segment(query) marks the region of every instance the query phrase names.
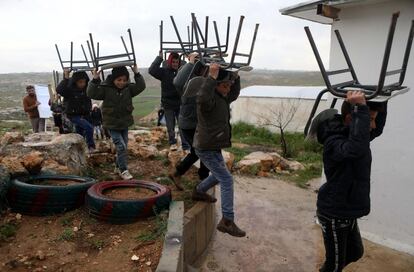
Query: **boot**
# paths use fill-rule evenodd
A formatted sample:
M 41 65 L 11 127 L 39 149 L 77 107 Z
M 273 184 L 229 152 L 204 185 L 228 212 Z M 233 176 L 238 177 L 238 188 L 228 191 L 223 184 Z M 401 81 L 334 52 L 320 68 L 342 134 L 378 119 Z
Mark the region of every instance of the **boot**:
M 179 175 L 176 171 L 174 172 L 170 172 L 169 174 L 169 178 L 171 179 L 178 190 L 183 191 L 184 189 L 184 188 L 181 182 L 181 175 Z
M 192 194 L 192 200 L 197 201 L 201 201 L 210 203 L 214 203 L 218 200 L 216 198 L 207 193 L 197 191 L 197 190 L 195 187 Z
M 230 234 L 232 236 L 238 237 L 242 237 L 246 236 L 246 232 L 242 230 L 235 224 L 233 220 L 230 220 L 223 217 L 217 226 L 217 230 L 218 230 L 221 232 Z

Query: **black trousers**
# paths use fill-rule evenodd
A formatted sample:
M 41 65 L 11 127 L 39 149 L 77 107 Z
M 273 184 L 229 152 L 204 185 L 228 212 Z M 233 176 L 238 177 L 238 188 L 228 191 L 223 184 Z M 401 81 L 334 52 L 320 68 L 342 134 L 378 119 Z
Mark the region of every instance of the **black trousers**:
M 358 260 L 363 256 L 364 250 L 362 240 L 358 226 L 357 219 L 337 219 L 318 214 L 318 218 L 321 225 L 326 253 L 326 259 L 324 265 L 320 268 L 319 272 L 340 272 L 347 265 Z
M 176 166 L 176 170 L 179 175 L 184 175 L 191 167 L 199 159 L 195 152 L 193 145 L 193 140 L 195 133 L 195 129 L 181 129 L 181 137 L 183 137 L 187 143 L 191 145 L 190 153 Z M 207 167 L 200 161 L 200 167 L 198 171 L 198 173 L 200 180 L 203 180 L 209 176 L 209 171 Z

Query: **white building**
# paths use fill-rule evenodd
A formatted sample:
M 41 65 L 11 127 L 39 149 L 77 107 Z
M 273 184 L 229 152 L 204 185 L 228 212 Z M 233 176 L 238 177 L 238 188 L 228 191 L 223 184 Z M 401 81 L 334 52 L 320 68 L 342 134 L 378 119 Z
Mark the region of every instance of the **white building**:
M 414 169 L 414 134 L 414 112 L 413 108 L 414 98 L 414 90 L 406 94 L 393 98 L 389 104 L 389 112 L 386 126 L 383 135 L 371 143 L 373 154 L 371 198 L 372 210 L 370 215 L 361 220 L 361 228 L 363 236 L 373 241 L 414 255 Z M 333 31 L 339 29 L 360 81 L 366 84 L 377 84 L 392 13 L 400 11 L 388 70 L 400 69 L 411 23 L 414 18 L 414 0 L 329 0 L 324 1 L 310 1 L 280 10 L 282 14 L 331 25 L 331 42 L 329 66 L 330 70 L 342 69 L 347 67 Z M 322 4 L 339 9 L 338 18 L 334 20 L 317 14 L 317 4 Z M 414 89 L 414 57 L 411 53 L 404 85 Z
M 324 86 L 250 86 L 241 90 L 239 98 L 235 102 L 231 104 L 232 114 L 232 122 L 236 123 L 241 121 L 247 123 L 255 125 L 263 125 L 268 119 L 275 120 L 278 114 L 287 113 L 292 107 L 296 107 L 294 118 L 292 120 L 286 128 L 287 131 L 292 131 L 303 132 L 316 97 L 321 90 L 325 88 Z M 326 94 L 321 101 L 320 106 L 322 110 L 327 107 L 326 103 L 327 97 Z M 275 131 L 276 127 L 266 126 L 271 130 Z

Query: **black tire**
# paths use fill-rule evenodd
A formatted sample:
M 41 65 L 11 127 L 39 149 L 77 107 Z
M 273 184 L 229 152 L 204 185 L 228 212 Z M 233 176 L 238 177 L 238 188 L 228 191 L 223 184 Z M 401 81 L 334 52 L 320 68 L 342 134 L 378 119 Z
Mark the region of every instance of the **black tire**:
M 7 195 L 7 199 L 12 211 L 30 215 L 47 215 L 60 213 L 78 208 L 84 204 L 85 195 L 89 187 L 96 183 L 94 179 L 86 177 L 82 177 L 69 175 L 39 175 L 15 179 L 10 182 L 10 186 Z M 76 184 L 72 184 L 65 186 L 43 185 L 38 185 L 30 184 L 37 180 L 49 180 L 69 180 L 77 182 Z
M 152 182 L 133 180 L 128 181 L 111 181 L 101 182 L 94 185 L 88 190 L 86 197 L 86 206 L 90 215 L 94 218 L 104 221 L 116 224 L 125 224 L 135 222 L 141 218 L 145 218 L 153 215 L 165 209 L 168 209 L 171 201 L 171 191 L 168 187 Z M 117 188 L 120 187 L 138 187 L 148 189 L 156 192 L 156 195 L 152 197 L 135 200 L 126 200 L 110 198 L 103 194 L 103 191 L 109 189 Z

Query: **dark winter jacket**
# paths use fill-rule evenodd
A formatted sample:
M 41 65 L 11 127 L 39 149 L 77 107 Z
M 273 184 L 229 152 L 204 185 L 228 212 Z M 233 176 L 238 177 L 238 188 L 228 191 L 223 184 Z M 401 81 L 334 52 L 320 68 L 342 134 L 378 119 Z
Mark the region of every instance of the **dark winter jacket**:
M 132 98 L 141 93 L 146 88 L 145 82 L 141 74 L 137 73 L 134 77 L 136 83 L 129 83 L 125 88 L 121 90 L 115 87 L 112 81 L 112 77 L 108 76 L 105 82 L 101 85 L 99 79 L 95 79 L 90 82 L 88 86 L 87 93 L 90 98 L 97 100 L 103 100 L 102 106 L 103 126 L 108 129 L 121 130 L 126 129 L 134 123 L 132 113 L 134 109 L 132 101 Z
M 74 116 L 81 116 L 88 117 L 92 107 L 91 99 L 87 96 L 86 91 L 86 87 L 82 91 L 76 87 L 76 81 L 81 79 L 85 79 L 89 83 L 89 78 L 86 72 L 75 72 L 71 78 L 62 80 L 56 89 L 57 93 L 64 97 L 65 112 L 69 117 Z
M 386 111 L 379 113 L 376 120 L 377 128 L 370 132 L 370 118 L 368 106 L 363 105 L 353 107 L 352 120 L 350 127 L 345 126 L 341 115 L 336 115 L 332 120 L 328 120 L 322 123 L 318 128 L 318 141 L 323 144 L 323 163 L 327 182 L 321 186 L 318 195 L 317 205 L 318 213 L 331 217 L 344 219 L 357 218 L 370 214 L 370 192 L 371 158 L 370 141 L 381 134 L 385 123 Z
M 231 136 L 230 113 L 230 104 L 237 99 L 240 93 L 240 79 L 238 76 L 231 88 L 229 94 L 225 97 L 216 91 L 217 81 L 210 77 L 205 79 L 197 95 L 197 109 L 198 121 L 194 141 L 194 147 L 203 150 L 219 150 L 224 148 L 231 147 Z
M 102 125 L 102 113 L 100 109 L 98 108 L 94 108 L 91 112 L 91 122 L 93 126 L 98 126 Z
M 178 72 L 173 82 L 181 98 L 181 103 L 180 112 L 178 120 L 179 126 L 182 129 L 195 129 L 197 125 L 197 109 L 196 96 L 191 96 L 185 95 L 185 87 L 187 80 L 191 73 L 194 66 L 194 64 L 190 63 L 186 63 Z
M 160 67 L 163 61 L 161 57 L 157 56 L 151 65 L 149 69 L 149 74 L 155 78 L 161 81 L 161 102 L 162 106 L 166 109 L 171 109 L 175 110 L 180 108 L 180 97 L 173 83 L 174 78 L 177 73 L 177 71 L 167 66 L 166 68 Z

